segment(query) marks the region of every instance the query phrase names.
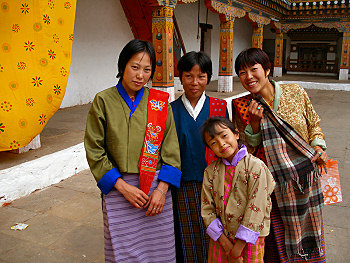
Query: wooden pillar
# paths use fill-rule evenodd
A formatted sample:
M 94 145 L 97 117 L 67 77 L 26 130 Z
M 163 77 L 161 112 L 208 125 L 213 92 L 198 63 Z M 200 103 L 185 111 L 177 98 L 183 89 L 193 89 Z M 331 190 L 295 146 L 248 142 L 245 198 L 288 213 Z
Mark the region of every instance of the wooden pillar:
M 283 52 L 283 33 L 276 33 L 275 46 L 274 65 L 273 77 L 281 77 L 282 75 L 282 70 Z
M 152 87 L 161 90 L 168 92 L 170 96 L 169 100 L 172 101 L 175 99 L 174 82 L 174 73 L 173 50 L 173 8 L 164 6 L 157 6 L 153 7 L 152 14 L 152 40 L 156 53 L 156 68 L 155 73 L 153 78 Z
M 350 43 L 350 32 L 343 32 L 342 48 L 341 55 L 341 61 L 339 75 L 339 80 L 348 80 L 349 68 L 349 61 Z
M 219 65 L 218 88 L 218 92 L 233 92 L 233 29 L 234 21 L 221 21 L 220 30 L 220 48 Z
M 252 47 L 257 48 L 258 48 L 262 49 L 263 45 L 263 26 L 253 26 L 252 46 Z

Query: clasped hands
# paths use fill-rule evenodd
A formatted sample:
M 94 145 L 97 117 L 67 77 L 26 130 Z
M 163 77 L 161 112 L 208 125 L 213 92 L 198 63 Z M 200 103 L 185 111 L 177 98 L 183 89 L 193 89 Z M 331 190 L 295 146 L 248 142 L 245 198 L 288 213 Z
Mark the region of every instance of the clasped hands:
M 246 244 L 245 242 L 239 239 L 236 239 L 236 243 L 234 245 L 227 236 L 223 233 L 219 238 L 218 240 L 219 242 L 223 248 L 227 257 L 229 263 L 243 263 L 242 251 Z
M 141 209 L 143 208 L 147 210 L 145 214 L 147 216 L 154 216 L 161 213 L 163 210 L 165 202 L 166 193 L 168 190 L 169 184 L 165 182 L 160 181 L 156 189 L 152 192 L 150 196 L 146 194 L 140 189 L 125 182 L 122 178 L 118 178 L 117 183 L 116 181 L 115 187 L 130 203 L 132 205 L 136 208 Z

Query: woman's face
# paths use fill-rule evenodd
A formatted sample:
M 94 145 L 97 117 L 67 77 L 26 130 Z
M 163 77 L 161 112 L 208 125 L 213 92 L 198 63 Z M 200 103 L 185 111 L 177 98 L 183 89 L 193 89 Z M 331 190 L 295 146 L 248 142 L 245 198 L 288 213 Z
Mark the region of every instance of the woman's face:
M 260 94 L 263 89 L 268 86 L 269 81 L 268 78 L 270 72 L 269 68 L 266 73 L 261 64 L 258 63 L 252 66 L 249 66 L 240 70 L 239 71 L 239 78 L 244 88 L 248 91 L 255 94 Z
M 132 56 L 126 65 L 123 75 L 122 83 L 127 93 L 130 97 L 136 95 L 136 92 L 140 90 L 148 81 L 151 75 L 152 69 L 151 60 L 149 55 L 145 52 L 139 52 Z
M 197 63 L 196 65 L 194 65 L 190 71 L 184 71 L 182 75 L 182 83 L 186 97 L 190 102 L 194 102 L 196 104 L 203 93 L 206 87 L 206 86 L 208 79 L 207 73 L 203 73 L 200 67 Z

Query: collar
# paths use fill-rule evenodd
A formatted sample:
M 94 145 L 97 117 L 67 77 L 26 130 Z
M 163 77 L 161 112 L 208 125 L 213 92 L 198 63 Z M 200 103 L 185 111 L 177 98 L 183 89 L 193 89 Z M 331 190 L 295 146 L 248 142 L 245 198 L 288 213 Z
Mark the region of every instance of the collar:
M 190 102 L 187 98 L 185 94 L 185 92 L 181 97 L 181 99 L 184 105 L 190 116 L 192 116 L 192 117 L 195 121 L 201 111 L 204 105 L 206 97 L 205 92 L 206 91 L 204 91 L 198 101 L 195 107 L 193 108 Z
M 223 163 L 228 166 L 231 165 L 235 166 L 236 167 L 238 162 L 245 157 L 248 153 L 246 146 L 242 144 L 240 149 L 233 158 L 231 163 L 227 160 L 223 158 L 222 159 Z
M 130 118 L 132 114 L 133 114 L 140 102 L 143 96 L 144 92 L 144 87 L 143 87 L 138 91 L 136 93 L 135 99 L 133 102 L 130 98 L 122 84 L 122 82 L 120 79 L 116 87 L 119 93 L 122 97 L 130 109 L 131 110 L 129 118 Z
M 273 111 L 276 112 L 280 101 L 281 95 L 281 89 L 279 84 L 273 80 L 271 80 L 272 86 L 273 84 L 275 89 L 275 93 L 274 102 Z

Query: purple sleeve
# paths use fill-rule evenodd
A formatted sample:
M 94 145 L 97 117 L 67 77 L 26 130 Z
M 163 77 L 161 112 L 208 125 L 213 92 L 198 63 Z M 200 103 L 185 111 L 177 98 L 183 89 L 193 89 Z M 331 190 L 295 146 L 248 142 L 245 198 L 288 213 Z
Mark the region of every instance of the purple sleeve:
M 219 218 L 216 218 L 211 222 L 206 231 L 206 232 L 210 237 L 212 239 L 215 241 L 217 241 L 219 237 L 223 234 L 223 227 L 221 222 Z
M 260 232 L 256 232 L 242 225 L 240 225 L 235 236 L 235 238 L 237 238 L 246 242 L 254 245 L 256 242 L 259 236 Z

